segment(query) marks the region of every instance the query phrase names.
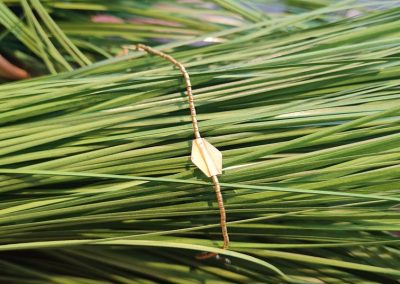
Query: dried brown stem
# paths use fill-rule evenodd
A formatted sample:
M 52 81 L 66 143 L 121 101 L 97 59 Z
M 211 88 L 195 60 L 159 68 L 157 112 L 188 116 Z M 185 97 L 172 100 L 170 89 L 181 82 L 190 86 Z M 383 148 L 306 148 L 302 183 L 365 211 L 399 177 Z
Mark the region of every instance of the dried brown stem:
M 24 70 L 14 65 L 2 56 L 0 54 L 0 77 L 4 77 L 5 78 L 14 80 L 25 79 L 29 77 L 29 74 Z

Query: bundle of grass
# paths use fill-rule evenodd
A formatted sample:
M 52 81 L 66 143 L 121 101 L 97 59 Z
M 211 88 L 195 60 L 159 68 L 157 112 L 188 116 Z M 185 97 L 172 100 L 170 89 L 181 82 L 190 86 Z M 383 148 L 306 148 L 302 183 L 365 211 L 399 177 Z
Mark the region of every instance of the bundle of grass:
M 191 79 L 202 135 L 220 150 L 225 158 L 221 180 L 231 242 L 229 250 L 222 250 L 218 209 L 210 183 L 190 161 L 191 141 L 193 134 L 182 75 L 162 58 L 149 56 L 137 51 L 89 64 L 69 71 L 0 85 L 0 192 L 0 253 L 1 281 L 8 283 L 280 283 L 396 283 L 400 278 L 400 253 L 398 197 L 400 144 L 399 126 L 400 10 L 389 3 L 377 11 L 364 10 L 365 4 L 339 4 L 279 17 L 264 17 L 233 28 L 224 28 L 157 46 L 157 50 L 170 54 L 186 67 Z M 195 255 L 202 251 L 217 253 L 230 262 L 219 259 L 196 260 Z M 342 18 L 343 11 L 360 9 L 365 13 L 354 18 Z M 194 44 L 206 38 L 218 38 L 219 44 L 200 46 Z M 238 7 L 238 16 L 249 10 Z M 55 0 L 48 5 L 63 5 Z M 39 1 L 31 1 L 34 9 Z M 227 4 L 234 1 L 215 1 Z

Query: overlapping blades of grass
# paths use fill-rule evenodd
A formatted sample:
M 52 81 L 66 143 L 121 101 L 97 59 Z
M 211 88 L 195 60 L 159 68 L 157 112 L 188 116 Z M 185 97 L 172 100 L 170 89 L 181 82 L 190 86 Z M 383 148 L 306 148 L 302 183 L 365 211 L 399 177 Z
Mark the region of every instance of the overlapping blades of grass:
M 2 280 L 25 284 L 21 271 L 36 283 L 93 283 L 156 283 L 163 280 L 173 283 L 202 282 L 234 283 L 296 281 L 311 283 L 395 283 L 398 279 L 400 215 L 398 208 L 399 162 L 399 90 L 400 12 L 398 8 L 387 9 L 358 17 L 313 25 L 318 17 L 354 7 L 340 5 L 279 19 L 266 19 L 264 25 L 253 24 L 207 35 L 224 39 L 224 43 L 202 47 L 187 47 L 200 38 L 166 44 L 158 48 L 170 53 L 185 65 L 191 75 L 202 133 L 224 154 L 223 192 L 226 203 L 233 252 L 226 252 L 232 263 L 194 261 L 194 250 L 217 251 L 220 243 L 218 213 L 211 187 L 189 161 L 192 132 L 180 74 L 163 61 L 137 52 L 93 64 L 71 72 L 0 86 L 0 164 L 2 200 L 0 204 L 0 249 L 4 257 L 0 265 L 6 269 Z

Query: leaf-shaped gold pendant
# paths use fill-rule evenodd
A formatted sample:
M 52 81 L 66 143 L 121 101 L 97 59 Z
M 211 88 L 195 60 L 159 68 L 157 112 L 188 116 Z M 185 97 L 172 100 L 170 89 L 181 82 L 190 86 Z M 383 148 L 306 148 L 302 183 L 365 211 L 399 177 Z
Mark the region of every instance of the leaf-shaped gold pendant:
M 203 138 L 199 138 L 192 141 L 192 147 L 191 160 L 203 173 L 209 177 L 218 175 L 222 174 L 222 153 L 216 148 Z

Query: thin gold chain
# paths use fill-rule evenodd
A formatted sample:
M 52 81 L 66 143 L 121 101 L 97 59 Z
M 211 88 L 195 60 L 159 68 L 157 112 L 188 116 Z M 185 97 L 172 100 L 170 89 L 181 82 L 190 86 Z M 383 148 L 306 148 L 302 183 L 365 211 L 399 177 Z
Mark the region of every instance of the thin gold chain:
M 165 59 L 169 61 L 179 69 L 184 79 L 186 86 L 186 91 L 188 98 L 191 117 L 194 134 L 194 135 L 196 139 L 201 138 L 200 134 L 197 120 L 196 115 L 196 111 L 194 103 L 194 99 L 193 96 L 191 83 L 189 75 L 186 70 L 184 66 L 172 57 L 171 56 L 157 50 L 148 46 L 141 44 L 137 44 L 136 46 L 136 50 L 142 50 L 148 53 L 156 55 Z
M 188 97 L 189 106 L 194 134 L 195 139 L 201 139 L 201 137 L 197 119 L 196 116 L 196 112 L 192 90 L 192 87 L 189 75 L 184 66 L 171 56 L 164 53 L 148 46 L 141 44 L 135 45 L 135 49 L 139 51 L 142 50 L 150 54 L 156 55 L 167 60 L 177 67 L 180 71 L 184 79 L 186 86 L 186 93 Z M 220 222 L 221 230 L 224 242 L 223 245 L 223 249 L 227 249 L 229 246 L 229 237 L 227 229 L 226 218 L 226 214 L 219 181 L 217 175 L 211 176 L 211 177 L 216 195 L 220 214 Z M 214 253 L 206 253 L 198 256 L 197 259 L 206 259 L 218 255 Z M 126 46 L 125 49 L 126 52 Z

